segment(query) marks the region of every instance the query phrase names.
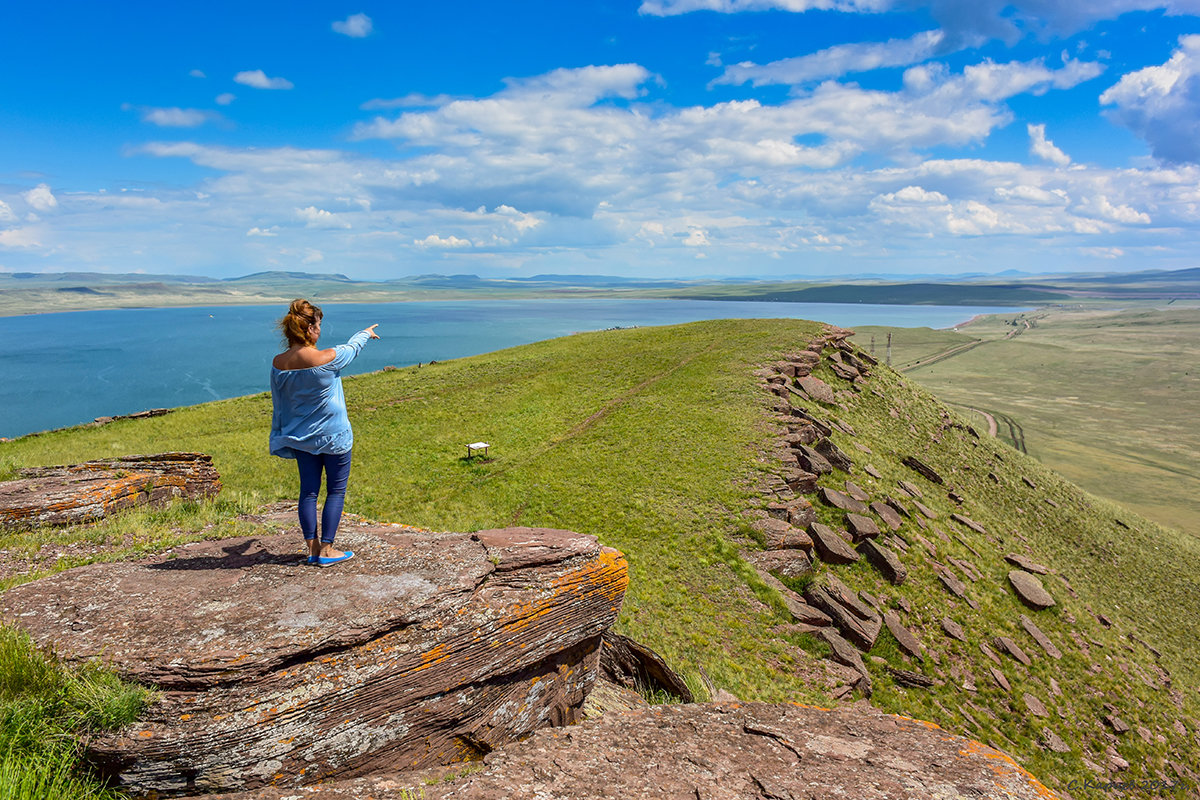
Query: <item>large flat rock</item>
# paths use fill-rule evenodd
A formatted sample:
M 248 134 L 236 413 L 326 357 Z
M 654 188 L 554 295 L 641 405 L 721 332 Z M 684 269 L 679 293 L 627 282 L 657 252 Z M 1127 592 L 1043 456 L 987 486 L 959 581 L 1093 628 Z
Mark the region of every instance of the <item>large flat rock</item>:
M 552 800 L 590 800 L 594 798 L 788 798 L 841 797 L 859 800 L 1044 800 L 1055 795 L 1005 754 L 980 743 L 949 734 L 932 724 L 880 713 L 862 705 L 834 710 L 783 704 L 729 703 L 655 706 L 606 716 L 574 728 L 545 730 L 520 743 L 487 756 L 481 770 L 455 780 L 439 780 L 438 775 L 381 775 L 355 781 L 335 782 L 299 792 L 274 789 L 238 795 L 227 800 L 338 800 L 356 799 L 397 800 L 419 796 L 429 800 L 489 800 L 500 798 Z
M 158 687 L 162 698 L 135 725 L 89 743 L 88 757 L 102 773 L 135 794 L 233 790 L 272 784 L 295 787 L 336 776 L 362 775 L 381 769 L 415 768 L 478 756 L 547 725 L 573 723 L 595 678 L 601 638 L 617 616 L 628 578 L 625 559 L 590 536 L 544 529 L 515 528 L 467 534 L 418 532 L 396 526 L 345 525 L 337 543 L 356 552 L 357 558 L 328 570 L 305 565 L 298 535 L 270 535 L 196 543 L 145 561 L 85 566 L 17 587 L 0 596 L 0 617 L 26 631 L 69 663 L 100 657 L 123 676 Z
M 201 453 L 169 452 L 149 455 L 133 455 L 67 465 L 25 468 L 19 471 L 17 480 L 0 482 L 0 528 L 25 528 L 40 525 L 68 525 L 94 522 L 120 510 L 143 505 L 161 505 L 176 499 L 194 499 L 215 496 L 221 489 L 219 475 L 209 455 Z

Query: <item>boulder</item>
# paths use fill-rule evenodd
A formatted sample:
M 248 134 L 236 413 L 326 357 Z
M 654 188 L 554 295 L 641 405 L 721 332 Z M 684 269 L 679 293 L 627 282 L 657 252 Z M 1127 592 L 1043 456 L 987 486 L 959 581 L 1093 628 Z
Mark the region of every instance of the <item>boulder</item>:
M 809 494 L 817 491 L 818 486 L 817 482 L 818 476 L 811 472 L 796 467 L 792 468 L 785 468 L 782 472 L 780 477 L 791 491 L 803 494 Z
M 878 536 L 881 532 L 877 524 L 870 518 L 858 514 L 850 513 L 846 515 L 846 521 L 847 527 L 852 535 L 855 542 Z
M 918 672 L 890 666 L 886 669 L 892 676 L 894 681 L 899 685 L 911 688 L 929 688 L 935 685 L 935 680 Z
M 1044 728 L 1041 733 L 1043 747 L 1051 752 L 1062 753 L 1067 753 L 1072 752 L 1070 748 L 1058 734 L 1049 728 Z
M 908 570 L 896 554 L 886 547 L 868 538 L 861 543 L 858 547 L 859 552 L 866 557 L 869 562 L 878 569 L 889 582 L 895 585 L 903 584 L 908 575 Z
M 882 479 L 882 474 L 871 464 L 866 464 L 863 468 L 866 473 L 872 477 L 878 479 Z
M 867 504 L 870 500 L 870 496 L 860 487 L 852 481 L 847 480 L 844 484 L 846 494 L 859 501 Z
M 831 360 L 829 364 L 830 369 L 840 378 L 844 380 L 851 381 L 860 376 L 859 371 L 850 365 L 850 364 L 835 360 Z
M 919 642 L 914 634 L 903 625 L 897 613 L 891 609 L 884 613 L 883 620 L 889 631 L 896 639 L 902 650 L 913 658 L 919 661 L 923 660 L 923 656 Z
M 1013 570 L 1008 573 L 1008 579 L 1021 601 L 1034 610 L 1044 610 L 1055 605 L 1054 599 L 1045 589 L 1038 578 L 1032 574 L 1019 570 Z
M 796 407 L 791 411 L 792 415 L 802 420 L 816 428 L 821 437 L 829 437 L 832 433 L 832 428 L 824 421 L 811 414 L 804 409 Z
M 1010 554 L 1005 555 L 1005 560 L 1025 571 L 1044 575 L 1049 573 L 1049 569 L 1045 566 L 1039 564 L 1028 557 L 1021 554 Z
M 1027 667 L 1031 666 L 1032 662 L 1028 655 L 1023 651 L 1015 641 L 1008 637 L 998 636 L 993 639 L 994 644 L 1002 650 Z
M 843 564 L 852 563 L 859 560 L 859 554 L 834 530 L 820 523 L 813 522 L 808 528 L 808 532 L 813 543 L 814 549 L 818 557 L 827 564 Z
M 769 515 L 778 519 L 784 520 L 797 528 L 805 528 L 816 519 L 816 513 L 810 501 L 805 498 L 795 498 L 785 503 L 774 503 L 769 505 L 767 509 Z
M 772 517 L 754 521 L 750 526 L 762 535 L 765 541 L 765 548 L 769 550 L 794 549 L 811 549 L 812 541 L 804 531 L 793 527 L 790 523 Z
M 828 474 L 833 471 L 833 466 L 825 457 L 809 446 L 805 445 L 793 450 L 799 461 L 800 466 L 812 473 L 819 475 Z
M 869 651 L 882 627 L 882 621 L 878 614 L 860 601 L 853 591 L 832 574 L 826 573 L 817 578 L 805 591 L 804 596 L 808 603 L 827 614 L 842 634 L 864 652 Z
M 952 513 L 950 518 L 964 525 L 977 533 L 987 536 L 987 531 L 983 526 L 966 516 L 956 513 Z
M 933 520 L 938 519 L 938 513 L 914 498 L 914 505 L 921 514 L 928 519 Z
M 957 622 L 949 618 L 942 618 L 941 625 L 944 631 L 951 637 L 959 641 L 966 642 L 967 640 L 964 630 Z
M 995 667 L 989 667 L 989 671 L 997 685 L 1006 692 L 1011 692 L 1011 686 L 1005 675 L 1000 670 Z
M 1044 718 L 1049 717 L 1049 713 L 1043 703 L 1035 696 L 1030 693 L 1025 692 L 1022 699 L 1026 707 L 1032 715 Z
M 944 483 L 943 478 L 930 466 L 914 456 L 910 455 L 902 459 L 903 464 L 932 482 L 939 485 Z
M 293 533 L 199 542 L 145 560 L 88 565 L 13 588 L 0 596 L 0 616 L 71 664 L 102 657 L 120 676 L 156 687 L 162 697 L 141 719 L 118 732 L 92 738 L 85 755 L 98 773 L 134 795 L 227 791 L 276 784 L 287 789 L 335 776 L 419 767 L 479 756 L 543 727 L 577 722 L 584 699 L 595 682 L 601 640 L 618 615 L 628 578 L 625 558 L 588 535 L 544 529 L 512 528 L 467 534 L 417 532 L 395 526 L 342 524 L 338 544 L 356 551 L 356 558 L 329 570 L 306 566 L 301 539 Z
M 170 452 L 150 455 L 133 455 L 67 465 L 19 469 L 17 479 L 0 482 L 0 528 L 22 528 L 40 525 L 68 525 L 95 522 L 119 510 L 145 505 L 160 506 L 177 499 L 195 499 L 215 496 L 221 488 L 219 475 L 207 453 Z
M 953 595 L 962 599 L 966 599 L 966 585 L 945 567 L 938 565 L 935 567 L 936 573 L 940 581 L 947 590 Z
M 876 501 L 871 503 L 869 507 L 888 527 L 892 531 L 898 530 L 902 524 L 900 516 L 893 507 L 886 503 L 881 501 Z
M 919 487 L 909 481 L 901 480 L 898 483 L 899 488 L 911 497 L 917 499 L 923 498 L 923 494 Z
M 853 470 L 853 461 L 830 440 L 827 437 L 818 441 L 814 446 L 817 452 L 824 456 L 827 461 L 834 467 L 848 473 Z
M 827 404 L 835 404 L 835 399 L 834 392 L 830 386 L 822 380 L 811 375 L 796 378 L 796 383 L 804 392 L 808 397 L 815 401 Z
M 1022 627 L 1037 643 L 1049 656 L 1055 659 L 1062 659 L 1062 653 L 1049 638 L 1030 618 L 1025 615 L 1021 615 L 1020 619 L 1020 623 Z
M 867 505 L 860 501 L 842 492 L 832 488 L 826 487 L 822 487 L 819 491 L 819 496 L 828 504 L 840 509 L 861 514 L 866 513 L 868 509 Z
M 831 648 L 830 659 L 854 670 L 860 676 L 854 686 L 866 697 L 870 697 L 873 691 L 870 675 L 862 660 L 859 651 L 837 632 L 832 628 L 823 628 L 815 634 Z
M 790 579 L 799 579 L 812 572 L 812 564 L 806 551 L 801 549 L 778 549 L 776 550 L 758 551 L 744 554 L 747 560 L 759 570 L 760 574 L 778 575 Z
M 982 575 L 972 563 L 968 561 L 948 556 L 945 560 L 963 572 L 972 582 L 977 582 L 982 579 Z

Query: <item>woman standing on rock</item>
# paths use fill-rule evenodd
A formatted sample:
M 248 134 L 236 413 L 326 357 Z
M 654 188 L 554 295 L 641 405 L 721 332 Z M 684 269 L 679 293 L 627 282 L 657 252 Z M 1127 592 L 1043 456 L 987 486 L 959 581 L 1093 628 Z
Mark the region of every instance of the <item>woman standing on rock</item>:
M 300 494 L 298 511 L 300 526 L 309 549 L 308 564 L 325 567 L 351 559 L 354 552 L 336 550 L 333 545 L 343 507 L 350 469 L 353 440 L 340 374 L 354 359 L 368 340 L 380 338 L 375 333 L 376 324 L 354 334 L 346 344 L 323 350 L 317 349 L 323 315 L 320 308 L 303 299 L 292 301 L 287 314 L 277 323 L 289 347 L 273 359 L 270 380 L 273 404 L 273 414 L 269 446 L 272 455 L 296 460 L 299 468 Z M 321 537 L 317 540 L 317 501 L 323 471 L 326 479 L 327 497 L 321 516 Z

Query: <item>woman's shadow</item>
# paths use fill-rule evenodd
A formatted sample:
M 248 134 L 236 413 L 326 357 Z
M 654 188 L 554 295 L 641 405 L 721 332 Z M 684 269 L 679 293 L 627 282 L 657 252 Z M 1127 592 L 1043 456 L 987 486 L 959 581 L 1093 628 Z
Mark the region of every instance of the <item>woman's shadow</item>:
M 250 538 L 220 548 L 224 555 L 216 555 L 200 554 L 170 558 L 164 561 L 147 565 L 150 569 L 173 570 L 194 570 L 239 569 L 261 565 L 290 565 L 305 564 L 307 556 L 297 553 L 275 553 L 266 548 L 261 541 L 255 538 Z

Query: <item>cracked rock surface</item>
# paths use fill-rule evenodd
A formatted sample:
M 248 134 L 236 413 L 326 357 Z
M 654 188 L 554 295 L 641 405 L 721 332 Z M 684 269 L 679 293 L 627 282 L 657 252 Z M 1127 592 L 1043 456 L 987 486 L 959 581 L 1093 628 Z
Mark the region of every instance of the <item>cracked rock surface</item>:
M 711 703 L 656 706 L 604 717 L 575 727 L 547 729 L 487 757 L 479 770 L 442 783 L 432 774 L 379 775 L 364 779 L 329 783 L 295 792 L 271 789 L 235 795 L 224 800 L 340 800 L 345 797 L 402 800 L 419 791 L 425 800 L 479 800 L 495 798 L 554 800 L 645 797 L 744 800 L 775 798 L 847 797 L 859 800 L 989 800 L 1029 800 L 1055 796 L 1007 756 L 985 745 L 946 733 L 935 725 L 880 713 L 862 703 L 835 711 L 795 705 Z
M 273 784 L 295 787 L 331 777 L 422 767 L 477 757 L 546 725 L 573 724 L 596 677 L 600 639 L 616 619 L 628 579 L 623 555 L 599 545 L 595 537 L 547 529 L 511 528 L 467 534 L 422 532 L 396 525 L 344 525 L 337 542 L 357 557 L 331 569 L 306 566 L 300 537 L 280 534 L 194 543 L 143 561 L 88 565 L 17 587 L 0 596 L 0 615 L 70 663 L 100 657 L 123 676 L 157 687 L 161 698 L 129 728 L 88 742 L 88 757 L 98 770 L 132 793 L 164 795 L 244 789 Z

